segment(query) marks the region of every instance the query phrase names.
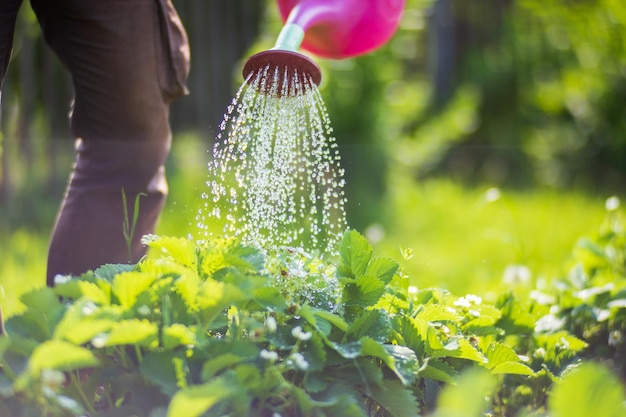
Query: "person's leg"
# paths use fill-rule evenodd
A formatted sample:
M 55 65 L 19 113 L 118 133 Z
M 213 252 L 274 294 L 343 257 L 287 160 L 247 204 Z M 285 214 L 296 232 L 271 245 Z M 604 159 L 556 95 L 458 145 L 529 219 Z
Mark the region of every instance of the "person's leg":
M 158 0 L 31 0 L 47 41 L 70 71 L 75 89 L 75 100 L 71 121 L 73 134 L 77 137 L 77 158 L 53 232 L 49 251 L 47 283 L 53 286 L 55 274 L 79 274 L 107 263 L 136 262 L 146 251 L 139 241 L 144 234 L 152 233 L 163 205 L 167 189 L 163 165 L 169 151 L 171 135 L 168 120 L 168 100 L 172 95 L 163 84 L 163 72 L 172 71 L 171 53 Z M 135 198 L 139 198 L 139 216 L 132 241 L 130 260 L 123 231 L 125 214 L 122 202 L 122 191 L 126 195 L 128 219 L 132 221 Z

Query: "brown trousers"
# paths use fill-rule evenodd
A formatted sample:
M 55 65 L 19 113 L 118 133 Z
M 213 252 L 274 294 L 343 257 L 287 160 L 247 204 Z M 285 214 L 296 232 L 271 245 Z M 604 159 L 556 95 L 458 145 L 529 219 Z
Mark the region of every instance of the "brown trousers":
M 76 159 L 51 237 L 48 260 L 47 283 L 53 285 L 56 274 L 79 274 L 107 263 L 135 262 L 146 253 L 140 242 L 141 236 L 153 232 L 164 203 L 167 192 L 164 164 L 170 149 L 171 135 L 168 118 L 170 101 L 186 92 L 185 83 L 189 67 L 189 49 L 186 34 L 170 0 L 30 0 L 46 41 L 71 73 L 75 94 L 71 118 L 71 128 L 76 139 Z M 3 0 L 0 5 L 0 79 L 4 78 L 10 53 L 16 14 L 22 0 Z M 132 253 L 130 260 L 123 231 L 124 215 L 122 192 L 126 194 L 128 217 L 132 222 L 134 201 L 139 196 L 139 216 L 131 245 Z

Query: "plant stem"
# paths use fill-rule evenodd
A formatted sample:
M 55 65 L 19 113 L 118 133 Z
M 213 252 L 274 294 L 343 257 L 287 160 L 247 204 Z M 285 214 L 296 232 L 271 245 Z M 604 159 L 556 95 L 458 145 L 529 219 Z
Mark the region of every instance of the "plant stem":
M 70 378 L 74 386 L 78 392 L 85 406 L 88 410 L 91 416 L 96 414 L 95 410 L 91 401 L 89 401 L 86 395 L 82 389 L 82 384 L 80 380 L 77 375 L 78 375 L 78 371 L 73 371 L 75 372 L 70 372 Z

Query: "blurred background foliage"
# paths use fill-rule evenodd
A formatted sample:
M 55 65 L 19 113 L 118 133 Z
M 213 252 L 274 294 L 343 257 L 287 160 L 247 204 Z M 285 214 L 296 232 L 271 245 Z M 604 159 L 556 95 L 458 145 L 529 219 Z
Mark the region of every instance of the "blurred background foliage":
M 604 198 L 623 193 L 626 174 L 626 3 L 622 0 L 409 0 L 399 32 L 386 46 L 366 56 L 342 61 L 318 60 L 324 74 L 321 89 L 338 140 L 347 177 L 348 217 L 351 227 L 366 232 L 379 249 L 397 258 L 400 246 L 414 248 L 415 258 L 407 262 L 407 268 L 419 285 L 435 285 L 459 291 L 496 289 L 508 264 L 528 265 L 535 280 L 561 266 L 578 235 L 595 230 L 604 215 Z M 67 128 L 67 114 L 72 93 L 68 77 L 42 41 L 37 23 L 27 4 L 23 5 L 17 30 L 14 53 L 2 97 L 0 179 L 0 280 L 5 292 L 0 301 L 9 303 L 8 288 L 17 288 L 22 276 L 42 276 L 47 239 L 73 158 L 73 142 Z M 191 95 L 176 102 L 172 109 L 172 124 L 176 139 L 168 167 L 172 192 L 158 232 L 181 235 L 196 217 L 210 149 L 221 116 L 241 81 L 240 69 L 247 56 L 272 46 L 281 26 L 273 0 L 180 0 L 175 2 L 189 33 L 192 49 Z

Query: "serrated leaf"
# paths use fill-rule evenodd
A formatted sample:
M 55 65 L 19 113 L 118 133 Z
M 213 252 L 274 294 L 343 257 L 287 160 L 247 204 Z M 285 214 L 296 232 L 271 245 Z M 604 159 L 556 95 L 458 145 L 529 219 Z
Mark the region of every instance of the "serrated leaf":
M 177 357 L 175 353 L 171 352 L 155 352 L 153 351 L 146 354 L 139 366 L 141 372 L 146 378 L 157 386 L 166 394 L 172 397 L 176 391 L 178 391 L 176 371 L 173 362 L 173 358 Z
M 215 357 L 205 362 L 202 368 L 202 380 L 206 381 L 214 377 L 218 373 L 225 369 L 242 362 L 252 358 L 248 356 L 243 356 L 229 352 Z
M 404 387 L 401 382 L 393 380 L 385 380 L 382 386 L 374 386 L 370 388 L 369 395 L 385 412 L 385 416 L 398 417 L 415 417 L 419 415 L 419 405 L 415 397 L 412 392 Z
M 418 374 L 420 378 L 429 378 L 438 381 L 450 384 L 454 384 L 456 382 L 458 375 L 458 371 L 453 367 L 447 363 L 441 360 L 432 358 L 428 360 L 427 364 L 420 368 Z
M 60 301 L 51 288 L 44 287 L 33 290 L 21 295 L 20 299 L 23 304 L 31 310 L 42 312 L 50 312 L 59 309 L 61 305 Z
M 367 269 L 368 264 L 372 256 L 372 248 L 366 239 L 357 232 L 353 230 L 349 230 L 344 234 L 339 246 L 340 251 L 341 263 L 339 270 L 340 275 L 347 277 L 357 277 L 363 275 Z
M 600 365 L 592 363 L 584 363 L 579 367 L 563 378 L 562 382 L 555 386 L 548 400 L 549 410 L 556 417 L 586 417 L 590 416 L 619 417 L 626 415 L 625 397 L 619 380 L 608 370 Z
M 487 363 L 486 357 L 480 352 L 467 340 L 459 336 L 455 336 L 444 345 L 444 349 L 440 349 L 433 352 L 432 357 L 434 358 L 447 357 L 464 359 L 480 363 L 482 364 Z
M 338 328 L 339 330 L 346 331 L 348 326 L 346 322 L 339 316 L 330 312 L 322 310 L 315 310 L 314 315 L 328 321 L 334 326 Z
M 130 264 L 106 264 L 101 266 L 94 271 L 94 275 L 99 278 L 112 282 L 113 278 L 117 275 L 121 273 L 128 272 L 135 270 L 136 265 Z
M 258 303 L 266 309 L 277 312 L 283 312 L 287 306 L 284 298 L 280 292 L 279 288 L 271 287 L 262 287 L 254 290 L 252 294 L 252 298 Z
M 414 357 L 414 353 L 410 349 L 402 347 L 400 351 L 390 345 L 384 345 L 368 337 L 364 337 L 359 342 L 361 346 L 360 353 L 361 356 L 368 356 L 380 359 L 389 369 L 393 371 L 403 384 L 408 384 L 413 379 L 404 374 L 405 367 L 397 367 L 395 354 L 398 354 L 398 360 L 402 360 L 411 361 L 411 353 L 416 363 L 418 359 Z
M 223 378 L 217 378 L 205 384 L 192 386 L 179 391 L 173 397 L 168 409 L 167 417 L 198 417 L 214 406 L 218 403 L 225 400 L 232 395 L 235 394 L 240 387 L 230 381 L 227 381 Z
M 104 346 L 129 345 L 152 346 L 156 343 L 158 332 L 157 324 L 144 320 L 131 319 L 120 322 L 114 327 L 111 330 L 107 335 L 104 342 Z
M 399 268 L 399 264 L 391 258 L 385 257 L 374 257 L 369 263 L 367 267 L 366 274 L 369 275 L 374 276 L 382 281 L 386 284 L 390 283 Z
M 165 326 L 162 331 L 162 344 L 164 349 L 173 349 L 174 347 L 181 346 L 194 345 L 197 343 L 195 333 L 189 328 L 183 324 L 175 323 L 169 326 Z
M 128 309 L 134 305 L 139 295 L 147 291 L 157 278 L 155 275 L 134 271 L 132 272 L 126 272 L 116 275 L 113 280 L 112 289 L 114 294 L 117 298 L 121 306 Z
M 512 348 L 508 346 L 501 343 L 494 342 L 490 344 L 487 348 L 484 353 L 488 359 L 488 363 L 489 367 L 494 367 L 502 363 L 509 362 L 520 362 L 520 359 Z
M 55 338 L 63 339 L 68 341 L 77 345 L 81 345 L 91 340 L 96 336 L 110 330 L 116 323 L 115 321 L 106 319 L 102 320 L 97 319 L 93 320 L 83 320 L 75 322 L 68 326 L 63 326 L 63 328 L 58 327 L 59 333 L 55 334 Z
M 434 417 L 483 417 L 489 405 L 486 400 L 490 395 L 495 385 L 495 379 L 485 370 L 479 367 L 475 367 L 463 373 L 458 380 L 456 385 L 450 385 L 445 388 L 441 394 L 438 403 L 437 411 Z
M 419 312 L 414 316 L 417 318 L 428 322 L 445 321 L 451 321 L 458 322 L 461 318 L 460 314 L 453 308 L 445 305 L 439 304 L 427 304 L 419 307 Z
M 39 373 L 44 369 L 50 369 L 62 371 L 67 371 L 96 366 L 99 364 L 98 360 L 90 350 L 59 340 L 51 340 L 40 344 L 33 352 L 29 361 L 29 368 L 32 374 L 38 377 Z
M 384 348 L 393 358 L 393 370 L 399 378 L 404 384 L 411 384 L 416 380 L 419 369 L 419 361 L 414 351 L 408 347 L 396 345 L 386 344 L 385 343 Z
M 334 326 L 340 330 L 345 332 L 349 325 L 339 316 L 333 313 L 324 310 L 314 309 L 308 305 L 304 305 L 300 309 L 297 314 L 303 318 L 323 334 L 326 335 L 330 334 L 332 329 L 331 325 Z
M 229 247 L 224 256 L 226 263 L 239 269 L 257 272 L 261 270 L 264 266 L 265 260 L 264 254 L 258 249 L 253 247 L 240 244 L 236 244 Z
M 154 236 L 150 239 L 144 239 L 145 243 L 151 248 L 164 254 L 170 257 L 179 264 L 194 270 L 196 269 L 196 250 L 194 242 L 188 239 L 182 238 L 162 236 L 154 237 Z
M 357 340 L 364 336 L 368 336 L 380 342 L 384 342 L 388 340 L 391 327 L 390 319 L 384 311 L 378 310 L 368 310 L 359 316 L 351 323 L 346 332 L 345 336 L 347 340 Z
M 385 284 L 375 277 L 367 275 L 365 276 L 359 276 L 353 284 L 347 284 L 344 288 L 342 299 L 343 303 L 347 305 L 357 306 L 365 308 L 375 305 L 384 293 L 385 289 Z
M 420 340 L 424 342 L 426 351 L 427 353 L 431 354 L 436 351 L 444 349 L 444 345 L 437 333 L 436 329 L 428 322 L 419 318 L 410 318 L 410 320 L 416 330 Z
M 529 376 L 534 374 L 534 371 L 528 366 L 520 362 L 506 361 L 498 364 L 490 369 L 492 374 L 510 374 L 525 375 Z

